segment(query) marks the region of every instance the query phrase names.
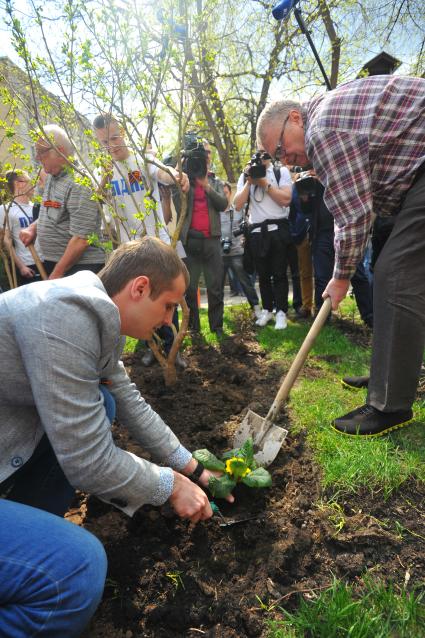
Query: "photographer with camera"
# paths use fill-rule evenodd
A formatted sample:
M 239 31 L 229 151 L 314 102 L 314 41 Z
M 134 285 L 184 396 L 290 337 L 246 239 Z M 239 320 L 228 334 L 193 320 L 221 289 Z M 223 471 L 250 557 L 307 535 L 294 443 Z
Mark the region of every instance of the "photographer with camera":
M 185 139 L 185 149 L 183 159 L 183 167 L 189 178 L 190 185 L 187 201 L 187 212 L 179 235 L 187 254 L 185 262 L 190 275 L 190 283 L 186 293 L 186 300 L 190 310 L 189 327 L 196 332 L 200 332 L 200 325 L 197 295 L 200 276 L 203 271 L 207 290 L 209 328 L 219 336 L 223 334 L 223 313 L 224 309 L 222 280 L 223 276 L 223 264 L 221 250 L 221 240 L 220 214 L 227 206 L 227 201 L 224 195 L 223 184 L 210 169 L 211 161 L 211 151 L 209 143 L 198 141 L 195 134 L 188 134 Z M 177 215 L 180 215 L 181 205 L 179 193 L 175 193 L 174 201 Z
M 276 306 L 275 328 L 279 330 L 287 327 L 286 315 L 288 308 L 287 248 L 291 241 L 288 218 L 292 192 L 292 182 L 288 169 L 284 167 L 276 168 L 276 174 L 269 154 L 260 149 L 251 159 L 238 181 L 237 193 L 234 199 L 234 206 L 238 211 L 248 204 L 249 229 L 245 239 L 252 254 L 258 276 L 263 309 L 255 325 L 264 326 L 273 318 L 273 306 Z
M 221 223 L 221 240 L 223 263 L 224 268 L 223 277 L 223 289 L 224 291 L 225 276 L 229 269 L 233 269 L 234 274 L 241 285 L 243 292 L 247 299 L 257 318 L 261 315 L 261 310 L 257 293 L 251 280 L 243 265 L 244 242 L 244 215 L 243 211 L 237 211 L 231 204 L 231 195 L 232 191 L 230 183 L 225 182 L 224 187 L 224 192 L 228 202 L 228 207 L 224 212 L 220 213 Z

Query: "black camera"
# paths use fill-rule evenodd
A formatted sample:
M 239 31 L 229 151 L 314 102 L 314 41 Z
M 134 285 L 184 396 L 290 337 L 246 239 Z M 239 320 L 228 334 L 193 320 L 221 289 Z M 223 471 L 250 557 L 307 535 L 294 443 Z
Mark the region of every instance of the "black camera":
M 239 236 L 243 235 L 246 237 L 249 233 L 249 223 L 244 218 L 240 223 L 239 228 L 233 231 L 233 235 L 235 238 Z
M 271 156 L 267 153 L 263 151 L 259 151 L 250 158 L 248 169 L 247 167 L 246 171 L 246 175 L 253 179 L 258 179 L 262 178 L 266 176 L 266 166 L 261 162 L 264 160 L 271 159 Z
M 222 250 L 224 254 L 228 254 L 230 251 L 233 243 L 231 238 L 227 237 L 223 238 L 222 237 L 221 242 Z
M 184 135 L 184 149 L 182 153 L 182 170 L 188 175 L 189 180 L 193 181 L 197 178 L 204 178 L 207 174 L 207 155 L 201 140 L 199 140 L 195 132 L 190 132 Z

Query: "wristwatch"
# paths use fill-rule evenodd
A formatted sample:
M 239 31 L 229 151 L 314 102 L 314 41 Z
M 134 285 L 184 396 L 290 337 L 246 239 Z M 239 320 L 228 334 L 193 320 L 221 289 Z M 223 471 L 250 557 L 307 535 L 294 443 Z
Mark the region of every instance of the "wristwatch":
M 199 483 L 200 476 L 201 476 L 205 469 L 205 468 L 202 463 L 201 464 L 198 460 L 198 464 L 195 469 L 188 477 L 191 480 L 197 483 Z
M 269 182 L 266 187 L 266 192 L 268 193 L 270 189 L 272 186 L 271 182 L 270 184 Z

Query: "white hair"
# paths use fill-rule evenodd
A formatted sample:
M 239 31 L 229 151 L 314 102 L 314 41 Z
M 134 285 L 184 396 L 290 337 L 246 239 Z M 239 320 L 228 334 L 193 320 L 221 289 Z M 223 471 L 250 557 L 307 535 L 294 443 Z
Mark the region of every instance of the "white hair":
M 42 132 L 40 138 L 49 143 L 53 142 L 55 146 L 63 148 L 64 155 L 68 157 L 68 156 L 73 155 L 74 149 L 73 143 L 71 141 L 65 130 L 58 126 L 59 125 L 51 124 L 43 127 Z
M 292 110 L 296 110 L 302 113 L 302 108 L 301 103 L 291 100 L 277 100 L 266 106 L 261 113 L 257 122 L 256 133 L 258 147 L 262 146 L 262 140 L 266 129 L 277 121 L 282 122 L 286 119 Z

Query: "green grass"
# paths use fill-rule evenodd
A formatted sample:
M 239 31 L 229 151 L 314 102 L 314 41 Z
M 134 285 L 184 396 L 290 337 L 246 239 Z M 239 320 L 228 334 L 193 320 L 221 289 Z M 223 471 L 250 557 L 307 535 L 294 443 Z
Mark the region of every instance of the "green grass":
M 424 593 L 408 593 L 404 591 L 398 592 L 391 586 L 365 578 L 364 587 L 357 594 L 352 587 L 335 580 L 329 588 L 309 600 L 301 599 L 297 611 L 293 614 L 282 609 L 282 620 L 267 621 L 269 638 L 423 638 L 425 634 L 425 612 Z
M 291 429 L 295 432 L 306 429 L 309 443 L 323 471 L 323 484 L 335 493 L 357 491 L 362 487 L 374 491 L 379 491 L 387 496 L 409 478 L 425 481 L 425 402 L 417 402 L 414 406 L 414 424 L 390 435 L 373 439 L 346 437 L 334 431 L 331 427 L 332 420 L 365 403 L 366 390 L 355 392 L 344 389 L 340 381 L 343 376 L 368 374 L 370 351 L 354 345 L 338 329 L 326 325 L 317 339 L 291 395 L 289 403 Z M 262 329 L 258 338 L 263 348 L 268 352 L 271 359 L 281 361 L 284 374 L 288 369 L 310 327 L 305 324 L 289 322 L 287 330 L 282 333 L 277 333 L 271 325 Z M 347 301 L 350 316 L 351 299 Z

